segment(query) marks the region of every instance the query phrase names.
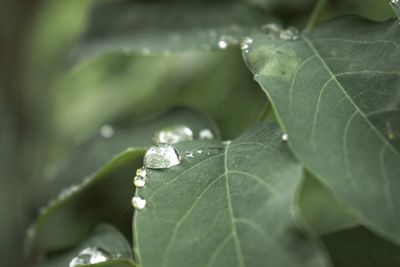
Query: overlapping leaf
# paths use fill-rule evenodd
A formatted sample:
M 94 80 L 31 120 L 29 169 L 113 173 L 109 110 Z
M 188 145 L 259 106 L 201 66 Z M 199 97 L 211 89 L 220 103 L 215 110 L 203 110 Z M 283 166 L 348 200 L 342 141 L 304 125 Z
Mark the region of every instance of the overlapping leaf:
M 182 155 L 195 155 L 185 158 L 181 164 L 167 170 L 148 170 L 146 187 L 136 191 L 147 200 L 146 208 L 135 213 L 135 249 L 140 266 L 145 267 L 158 266 L 163 267 L 194 266 L 231 266 L 327 266 L 323 252 L 302 234 L 294 217 L 292 203 L 302 176 L 302 167 L 293 157 L 286 144 L 281 139 L 281 132 L 274 123 L 266 123 L 251 130 L 232 142 L 223 146 L 216 142 L 187 142 L 176 146 Z
M 400 248 L 399 246 L 376 235 L 362 227 L 357 227 L 355 228 L 348 229 L 322 236 L 322 239 L 331 256 L 334 266 L 341 267 L 352 267 L 356 266 L 373 267 L 400 266 Z
M 30 245 L 40 252 L 44 252 L 62 249 L 78 244 L 93 225 L 100 223 L 109 223 L 115 225 L 126 235 L 131 236 L 131 218 L 132 211 L 130 201 L 134 191 L 132 180 L 136 170 L 141 167 L 144 148 L 131 148 L 134 147 L 147 147 L 151 145 L 155 132 L 167 126 L 182 124 L 191 128 L 197 137 L 199 131 L 205 128 L 210 129 L 218 139 L 219 133 L 213 121 L 199 112 L 187 109 L 180 108 L 156 119 L 138 126 L 134 123 L 122 124 L 114 128 L 114 136 L 106 138 L 98 134 L 89 142 L 77 150 L 72 160 L 61 173 L 45 186 L 42 192 L 48 191 L 60 193 L 42 209 L 37 220 L 30 231 Z
M 390 21 L 383 23 L 375 23 L 354 17 L 346 17 L 327 22 L 310 33 L 301 35 L 299 39 L 294 41 L 286 41 L 270 35 L 253 35 L 253 43 L 244 55 L 249 67 L 262 87 L 273 103 L 278 116 L 289 137 L 291 147 L 308 168 L 328 185 L 338 194 L 339 198 L 351 207 L 363 223 L 392 239 L 400 243 L 400 200 L 397 195 L 400 190 L 400 108 L 400 30 L 398 21 Z
M 120 0 L 100 3 L 93 8 L 88 28 L 78 44 L 71 57 L 72 62 L 76 62 L 85 58 L 109 52 L 134 52 L 143 54 L 175 52 L 193 50 L 223 49 L 230 45 L 238 44 L 244 36 L 257 29 L 263 24 L 270 21 L 264 14 L 253 8 L 235 3 L 210 4 L 188 3 L 183 2 L 175 3 L 140 3 L 134 1 Z
M 115 267 L 130 267 L 134 266 L 131 246 L 121 233 L 111 226 L 105 224 L 96 226 L 90 234 L 90 236 L 76 248 L 64 253 L 45 260 L 36 266 L 41 267 L 62 267 L 71 266 L 71 261 L 75 258 L 85 249 L 97 249 L 105 259 L 100 259 L 101 262 L 90 264 L 90 263 L 78 265 L 80 266 Z M 87 260 L 88 256 L 82 260 Z M 96 261 L 96 259 L 92 259 L 92 261 Z

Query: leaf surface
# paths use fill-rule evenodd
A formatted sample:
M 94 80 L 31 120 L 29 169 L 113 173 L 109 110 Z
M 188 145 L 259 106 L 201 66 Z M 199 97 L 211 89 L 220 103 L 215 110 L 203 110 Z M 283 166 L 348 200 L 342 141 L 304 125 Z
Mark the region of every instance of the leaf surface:
M 253 8 L 235 3 L 221 3 L 206 4 L 178 2 L 172 3 L 140 3 L 133 1 L 106 1 L 94 6 L 86 31 L 71 56 L 72 63 L 86 58 L 111 52 L 126 53 L 133 52 L 143 54 L 149 54 L 153 53 L 162 54 L 191 50 L 225 49 L 228 45 L 238 45 L 242 38 L 270 20 L 266 15 Z
M 286 144 L 281 139 L 281 132 L 275 124 L 266 123 L 249 131 L 237 139 L 224 146 L 216 142 L 188 142 L 179 144 L 177 148 L 183 156 L 193 151 L 194 157 L 184 157 L 182 164 L 166 170 L 148 170 L 146 187 L 138 190 L 138 194 L 147 200 L 146 208 L 135 213 L 135 246 L 137 259 L 142 267 L 157 266 L 167 267 L 172 266 L 240 266 L 327 266 L 323 252 L 302 234 L 293 215 L 292 205 L 296 189 L 302 177 L 302 167 L 293 157 Z
M 313 173 L 338 194 L 340 200 L 351 207 L 361 222 L 392 239 L 400 243 L 400 200 L 397 195 L 400 190 L 400 51 L 400 32 L 398 21 L 390 21 L 383 23 L 375 23 L 355 17 L 346 17 L 327 22 L 308 34 L 301 35 L 299 39 L 294 41 L 286 41 L 271 35 L 253 35 L 254 42 L 244 56 L 257 81 L 272 101 L 280 121 L 289 136 L 289 144 L 295 153 Z
M 78 256 L 84 249 L 91 248 L 99 249 L 104 255 L 108 257 L 106 261 L 100 263 L 79 265 L 79 266 L 108 267 L 132 267 L 134 266 L 131 246 L 121 233 L 111 226 L 103 224 L 95 227 L 86 240 L 76 248 L 56 256 L 48 258 L 37 265 L 39 267 L 64 267 L 69 266 L 71 260 Z

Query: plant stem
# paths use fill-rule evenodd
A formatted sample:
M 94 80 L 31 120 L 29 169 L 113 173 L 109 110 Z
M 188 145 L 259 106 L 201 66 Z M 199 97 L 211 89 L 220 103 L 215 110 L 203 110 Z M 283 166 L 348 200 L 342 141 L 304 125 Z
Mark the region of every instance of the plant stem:
M 304 31 L 306 33 L 310 31 L 315 27 L 316 23 L 317 23 L 322 11 L 328 2 L 328 0 L 318 0 L 318 1 L 312 12 L 305 28 Z

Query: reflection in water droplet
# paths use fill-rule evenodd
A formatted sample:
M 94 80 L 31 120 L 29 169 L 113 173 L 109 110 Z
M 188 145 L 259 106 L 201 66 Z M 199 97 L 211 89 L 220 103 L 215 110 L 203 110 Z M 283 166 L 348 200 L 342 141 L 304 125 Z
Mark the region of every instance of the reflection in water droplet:
M 391 0 L 390 4 L 393 9 L 400 20 L 400 0 Z
M 175 144 L 180 142 L 193 140 L 193 131 L 188 127 L 184 125 L 176 125 L 172 126 L 166 127 L 165 128 L 155 134 L 154 141 L 156 143 L 158 143 Z
M 159 144 L 156 146 L 154 146 L 147 150 L 144 157 L 144 167 L 152 169 L 165 169 L 180 164 L 180 157 L 179 153 L 172 145 L 166 144 Z
M 199 136 L 200 140 L 210 140 L 214 139 L 214 135 L 210 129 L 203 129 L 199 132 Z
M 297 29 L 293 27 L 290 27 L 285 30 L 282 30 L 279 35 L 280 38 L 284 40 L 296 40 L 298 39 L 300 34 L 298 30 L 299 29 Z
M 139 196 L 134 196 L 132 199 L 132 205 L 135 209 L 139 209 L 140 210 L 145 208 L 146 204 L 146 200 Z
M 105 124 L 107 125 L 103 125 L 100 129 L 100 134 L 103 136 L 101 137 L 107 138 L 111 138 L 114 134 L 114 130 L 112 126 Z
M 72 259 L 69 264 L 69 267 L 75 267 L 84 265 L 93 264 L 104 262 L 108 260 L 109 259 L 109 255 L 107 255 L 107 253 L 100 249 L 96 247 L 88 247 L 90 248 L 86 248 L 79 253 L 78 256 Z
M 285 134 L 283 134 L 281 138 L 282 138 L 282 141 L 286 141 L 284 142 L 288 141 L 288 136 L 285 132 Z

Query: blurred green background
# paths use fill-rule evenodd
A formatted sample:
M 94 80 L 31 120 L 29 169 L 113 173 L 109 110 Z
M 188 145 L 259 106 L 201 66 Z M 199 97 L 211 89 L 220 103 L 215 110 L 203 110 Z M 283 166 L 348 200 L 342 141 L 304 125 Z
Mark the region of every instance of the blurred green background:
M 223 139 L 231 139 L 256 122 L 269 106 L 264 95 L 254 82 L 241 57 L 239 47 L 233 47 L 217 52 L 184 52 L 166 56 L 145 56 L 132 53 L 111 53 L 92 59 L 72 68 L 67 65 L 68 56 L 84 27 L 92 1 L 86 0 L 53 1 L 28 0 L 2 0 L 0 7 L 0 183 L 0 258 L 2 266 L 31 266 L 22 258 L 23 244 L 27 227 L 35 217 L 42 200 L 58 192 L 49 192 L 38 198 L 38 192 L 43 192 L 61 164 L 74 152 L 76 147 L 90 139 L 105 124 L 140 124 L 159 115 L 176 106 L 190 107 L 201 111 L 215 120 L 220 128 Z M 349 1 L 334 1 L 325 13 L 325 18 L 348 13 L 358 13 L 377 21 L 394 15 L 385 1 L 375 0 L 362 1 L 353 0 Z M 247 1 L 268 11 L 277 4 L 282 16 L 288 24 L 294 9 L 286 9 L 282 1 Z M 293 21 L 301 26 L 305 18 L 300 16 Z

